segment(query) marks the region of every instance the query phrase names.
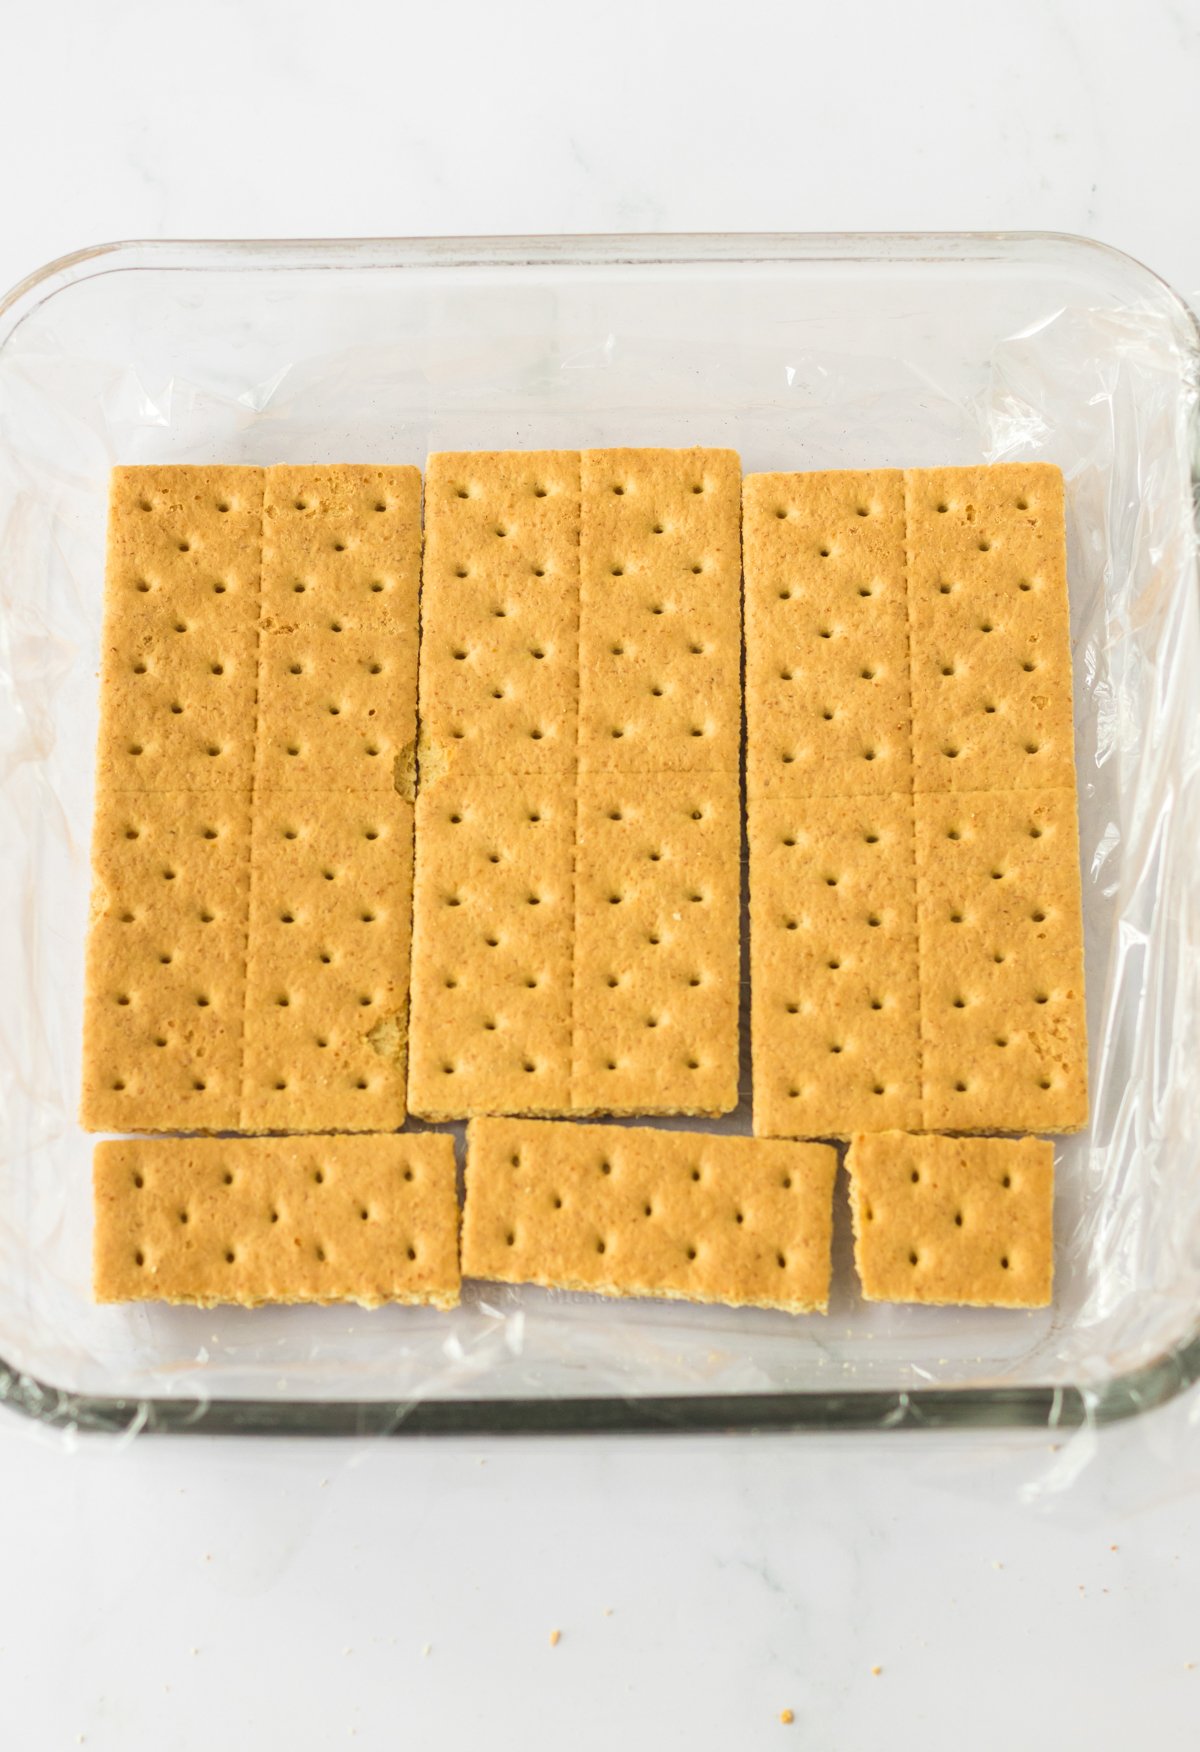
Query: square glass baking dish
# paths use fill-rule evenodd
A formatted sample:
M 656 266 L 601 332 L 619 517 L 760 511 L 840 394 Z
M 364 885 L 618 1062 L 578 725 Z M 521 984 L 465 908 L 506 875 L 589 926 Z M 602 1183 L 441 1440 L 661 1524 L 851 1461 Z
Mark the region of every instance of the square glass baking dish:
M 32 275 L 0 307 L 0 1106 L 0 1399 L 45 1423 L 88 1429 L 341 1433 L 1047 1424 L 1113 1419 L 1164 1401 L 1200 1375 L 1200 987 L 1197 961 L 1200 629 L 1193 508 L 1200 346 L 1191 312 L 1157 277 L 1125 256 L 1080 238 L 1015 235 L 752 236 L 125 244 L 84 251 Z M 733 445 L 748 471 L 1047 458 L 1066 473 L 1093 1112 L 1089 1130 L 1057 1146 L 1057 1283 L 1053 1309 L 1031 1314 L 865 1306 L 854 1289 L 844 1191 L 839 1191 L 834 1298 L 827 1319 L 468 1286 L 461 1310 L 95 1308 L 89 1296 L 91 1142 L 75 1123 L 107 473 L 112 462 L 423 461 L 430 448 Z M 750 1129 L 746 1097 L 728 1127 Z

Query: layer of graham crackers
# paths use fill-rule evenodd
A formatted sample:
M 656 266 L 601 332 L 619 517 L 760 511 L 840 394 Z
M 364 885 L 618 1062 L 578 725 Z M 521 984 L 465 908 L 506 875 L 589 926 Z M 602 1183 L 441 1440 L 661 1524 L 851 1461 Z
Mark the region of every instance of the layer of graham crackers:
M 755 1131 L 767 1135 L 839 1135 L 882 1127 L 1074 1131 L 1087 1121 L 1081 910 L 1071 728 L 1071 671 L 1062 478 L 1049 464 L 748 476 L 744 484 L 747 762 Z M 871 799 L 889 822 L 887 858 L 866 856 Z M 836 864 L 852 869 L 856 912 L 844 911 Z M 824 876 L 805 857 L 785 858 L 787 839 L 831 864 Z M 879 918 L 880 936 L 859 941 L 860 915 Z M 904 930 L 884 936 L 884 920 L 903 917 Z M 841 974 L 853 971 L 876 990 L 869 994 Z
M 1034 1138 L 1011 1139 L 917 1136 L 885 1132 L 854 1135 L 847 1155 L 858 1274 L 866 1300 L 1007 1307 L 1040 1307 L 1050 1303 L 1053 1277 L 1053 1153 L 1051 1144 Z
M 421 542 L 419 472 L 414 468 L 339 465 L 258 469 L 194 466 L 114 469 L 111 483 L 81 1118 L 89 1130 L 376 1129 L 404 1121 L 417 613 Z M 306 965 L 343 965 L 352 948 L 352 968 L 342 977 L 309 975 Z M 301 945 L 295 956 L 279 939 L 285 922 Z
M 736 1105 L 739 847 L 740 619 L 739 464 L 731 451 L 627 451 L 440 453 L 428 459 L 420 689 L 421 720 L 409 1106 L 426 1118 L 493 1112 L 726 1112 Z
M 828 1146 L 661 1130 L 510 1118 L 475 1118 L 469 1123 L 462 1267 L 466 1276 L 617 1296 L 643 1296 L 774 1308 L 796 1313 L 826 1310 L 828 1298 L 836 1152 Z
M 390 1301 L 452 1307 L 459 1301 L 458 1211 L 453 1140 L 448 1134 L 405 1134 L 388 1136 L 233 1139 L 134 1138 L 99 1142 L 94 1151 L 94 1291 L 97 1302 L 158 1301 L 199 1305 L 356 1302 L 370 1308 Z

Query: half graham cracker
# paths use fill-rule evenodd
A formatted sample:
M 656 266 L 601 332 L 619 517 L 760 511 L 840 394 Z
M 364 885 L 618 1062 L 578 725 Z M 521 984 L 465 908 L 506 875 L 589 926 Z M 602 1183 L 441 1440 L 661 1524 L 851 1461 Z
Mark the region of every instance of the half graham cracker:
M 848 1153 L 856 1265 L 867 1301 L 1007 1307 L 1043 1307 L 1051 1300 L 1053 1273 L 1053 1147 L 1039 1139 L 956 1138 L 885 1133 L 855 1135 Z
M 459 1301 L 458 1221 L 453 1140 L 448 1135 L 416 1134 L 385 1137 L 229 1140 L 140 1139 L 103 1142 L 95 1147 L 94 1291 L 97 1302 L 158 1301 L 199 1305 L 356 1302 L 368 1308 L 392 1301 L 454 1307 Z
M 826 1311 L 829 1287 L 835 1152 L 826 1146 L 646 1129 L 502 1119 L 473 1119 L 469 1128 L 462 1266 L 466 1276 L 614 1296 L 642 1296 L 773 1308 L 795 1313 Z

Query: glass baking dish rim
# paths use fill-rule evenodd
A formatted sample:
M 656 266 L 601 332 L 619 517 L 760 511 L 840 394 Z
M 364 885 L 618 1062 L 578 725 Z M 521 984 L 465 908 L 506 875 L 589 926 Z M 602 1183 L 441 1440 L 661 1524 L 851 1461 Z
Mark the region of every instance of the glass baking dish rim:
M 46 1427 L 94 1433 L 201 1433 L 213 1435 L 407 1435 L 713 1433 L 903 1429 L 1064 1428 L 1119 1422 L 1164 1405 L 1200 1380 L 1200 1317 L 1187 1335 L 1157 1358 L 1095 1385 L 1045 1385 L 724 1394 L 330 1401 L 77 1394 L 20 1370 L 0 1356 L 0 1403 Z M 558 234 L 405 238 L 190 239 L 124 240 L 88 246 L 45 263 L 0 297 L 0 352 L 27 317 L 61 292 L 102 274 L 150 267 L 189 269 L 228 252 L 263 265 L 368 266 L 372 251 L 385 252 L 379 266 L 513 266 L 579 262 L 628 266 L 703 260 L 868 259 L 891 255 L 912 260 L 949 261 L 1041 245 L 1102 257 L 1134 273 L 1173 304 L 1192 332 L 1200 362 L 1200 320 L 1176 290 L 1138 258 L 1098 240 L 1063 231 L 1016 231 Z

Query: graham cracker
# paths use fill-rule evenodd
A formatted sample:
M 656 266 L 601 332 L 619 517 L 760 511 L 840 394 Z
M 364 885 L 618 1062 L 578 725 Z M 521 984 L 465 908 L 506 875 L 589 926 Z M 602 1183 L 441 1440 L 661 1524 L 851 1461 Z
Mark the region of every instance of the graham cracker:
M 856 1263 L 865 1300 L 1005 1307 L 1042 1307 L 1051 1300 L 1053 1269 L 1053 1148 L 1041 1139 L 968 1139 L 886 1133 L 854 1136 L 848 1154 Z
M 1035 790 L 1074 786 L 1071 663 L 1062 473 L 1049 464 L 1009 464 L 980 467 L 909 470 L 905 477 L 913 679 L 913 732 L 917 791 Z
M 579 766 L 582 773 L 738 772 L 740 764 L 740 463 L 734 451 L 695 448 L 586 450 L 581 457 L 579 688 Z
M 97 777 L 103 789 L 230 792 L 251 789 L 263 470 L 232 466 L 119 467 L 112 470 L 100 674 L 100 724 L 97 755 Z
M 739 963 L 740 817 L 737 773 L 656 776 L 652 785 L 624 775 L 583 774 L 579 780 L 576 852 L 572 1110 L 618 1113 L 724 1113 L 737 1105 Z
M 449 1135 L 404 1135 L 353 1138 L 218 1140 L 149 1139 L 102 1142 L 95 1149 L 94 1295 L 98 1302 L 155 1301 L 210 1305 L 356 1302 L 367 1308 L 390 1302 L 454 1307 L 459 1301 L 458 1222 L 453 1141 Z
M 916 835 L 924 1081 L 923 1124 L 931 1129 L 1072 1131 L 1087 1121 L 1086 1028 L 1076 802 L 1072 788 L 1053 791 L 962 793 L 916 797 Z
M 918 958 L 912 800 L 905 796 L 844 799 L 757 799 L 749 810 L 753 1114 L 755 1135 L 842 1137 L 854 1130 L 921 1124 Z
M 564 775 L 467 774 L 457 767 L 437 784 L 424 783 L 418 796 L 410 1028 L 409 1107 L 425 1119 L 442 1120 L 491 1111 L 563 1111 L 569 1104 L 571 1060 L 572 880 L 575 824 L 574 782 Z
M 387 1130 L 401 1125 L 405 1116 L 408 977 L 411 917 L 413 807 L 394 792 L 258 792 L 255 797 L 243 1077 L 239 1125 L 250 1131 Z
M 746 614 L 747 793 L 751 798 L 883 795 L 908 791 L 912 785 L 908 607 L 905 567 L 904 477 L 899 469 L 748 475 L 743 484 Z
M 614 1296 L 642 1296 L 773 1308 L 795 1313 L 825 1311 L 828 1299 L 836 1153 L 826 1146 L 636 1128 L 475 1118 L 469 1127 L 462 1265 L 466 1276 Z
M 93 886 L 84 1011 L 84 1068 L 80 1123 L 90 1130 L 218 1130 L 238 1124 L 249 885 L 250 799 L 245 793 L 106 791 L 97 796 L 92 848 Z
M 339 466 L 271 467 L 265 474 L 261 620 L 258 664 L 256 785 L 263 790 L 300 789 L 411 792 L 416 726 L 418 603 L 421 555 L 420 474 L 416 467 Z
M 486 771 L 569 774 L 575 769 L 579 619 L 579 454 L 572 451 L 435 453 L 427 459 L 420 692 L 422 760 L 430 774 L 452 769 L 463 776 Z

